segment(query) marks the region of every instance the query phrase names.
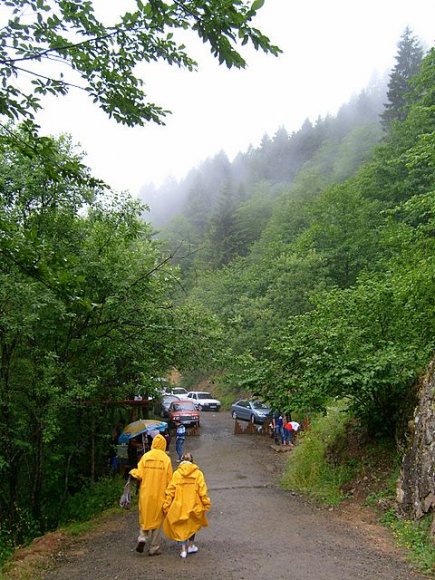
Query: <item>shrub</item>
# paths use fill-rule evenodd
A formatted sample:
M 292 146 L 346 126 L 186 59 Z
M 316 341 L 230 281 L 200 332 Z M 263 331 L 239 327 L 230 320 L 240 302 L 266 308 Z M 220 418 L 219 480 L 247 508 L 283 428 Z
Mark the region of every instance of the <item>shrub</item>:
M 346 423 L 350 418 L 337 407 L 329 409 L 327 415 L 313 419 L 309 430 L 300 434 L 300 444 L 295 447 L 289 457 L 282 480 L 283 488 L 305 493 L 329 505 L 337 505 L 343 498 L 342 486 L 354 476 L 357 467 L 352 463 L 333 465 L 328 462 L 328 451 L 336 440 L 342 439 L 345 433 Z
M 121 477 L 111 478 L 113 477 L 105 477 L 93 484 L 87 486 L 73 496 L 69 497 L 65 504 L 59 524 L 67 524 L 71 522 L 83 522 L 90 519 L 96 515 L 116 505 L 122 493 L 122 489 L 125 483 Z
M 13 553 L 14 549 L 14 539 L 11 531 L 6 529 L 0 525 L 0 570 L 4 563 L 10 558 Z

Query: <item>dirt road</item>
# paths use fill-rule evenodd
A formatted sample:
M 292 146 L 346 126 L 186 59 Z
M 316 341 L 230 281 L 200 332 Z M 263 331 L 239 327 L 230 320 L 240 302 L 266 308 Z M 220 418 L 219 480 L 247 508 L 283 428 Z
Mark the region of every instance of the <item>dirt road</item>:
M 339 512 L 319 508 L 279 488 L 277 481 L 284 453 L 277 455 L 269 446 L 271 440 L 255 435 L 233 435 L 233 421 L 227 411 L 215 414 L 203 413 L 201 435 L 187 438 L 185 449 L 193 453 L 195 461 L 205 473 L 212 502 L 208 528 L 202 530 L 197 537 L 199 552 L 182 561 L 176 544 L 165 539 L 162 545 L 163 554 L 153 558 L 135 551 L 137 532 L 137 511 L 121 512 L 108 520 L 101 529 L 80 540 L 63 552 L 56 564 L 56 568 L 41 577 L 48 580 L 144 578 L 151 580 L 220 578 L 241 580 L 264 579 L 331 580 L 424 578 L 412 571 L 392 545 L 385 530 L 344 519 Z M 172 448 L 170 452 L 175 467 L 175 454 Z

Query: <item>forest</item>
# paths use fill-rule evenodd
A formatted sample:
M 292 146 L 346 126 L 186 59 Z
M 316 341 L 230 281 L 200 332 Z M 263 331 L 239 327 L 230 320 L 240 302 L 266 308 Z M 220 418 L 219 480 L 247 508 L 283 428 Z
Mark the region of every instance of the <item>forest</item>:
M 236 393 L 243 389 L 267 399 L 274 407 L 309 414 L 325 411 L 331 400 L 347 400 L 350 411 L 373 432 L 395 437 L 414 404 L 412 385 L 433 357 L 433 295 L 434 80 L 434 51 L 424 56 L 417 40 L 408 29 L 400 40 L 396 65 L 385 86 L 371 86 L 339 110 L 337 117 L 306 121 L 300 130 L 290 135 L 282 128 L 271 138 L 265 136 L 260 147 L 239 155 L 231 164 L 222 153 L 189 175 L 179 186 L 179 196 L 184 200 L 177 214 L 164 224 L 160 212 L 156 217 L 159 239 L 166 240 L 184 279 L 180 302 L 203 307 L 218 318 L 227 346 L 217 371 L 220 380 Z
M 2 69 L 0 164 L 0 427 L 2 435 L 0 454 L 0 542 L 7 547 L 23 543 L 71 518 L 71 498 L 105 474 L 110 434 L 117 414 L 109 404 L 133 393 L 154 397 L 159 386 L 157 379 L 177 368 L 188 381 L 207 377 L 232 399 L 242 392 L 261 397 L 275 407 L 304 417 L 326 412 L 332 401 L 345 402 L 347 411 L 374 435 L 401 441 L 416 403 L 415 383 L 433 358 L 435 313 L 434 257 L 435 155 L 435 49 L 424 50 L 408 28 L 399 41 L 396 63 L 384 85 L 371 86 L 342 107 L 336 116 L 306 122 L 291 135 L 283 128 L 231 161 L 221 152 L 165 191 L 143 191 L 142 201 L 116 192 L 90 174 L 81 151 L 67 135 L 56 139 L 40 135 L 32 114 L 39 106 L 37 94 L 66 94 L 63 80 L 37 80 L 35 94 L 26 96 L 10 80 L 14 61 L 6 54 L 8 34 L 15 39 L 15 50 L 39 61 L 42 40 L 88 78 L 90 96 L 98 95 L 102 109 L 122 123 L 160 122 L 165 111 L 140 105 L 143 94 L 132 73 L 134 60 L 149 59 L 159 45 L 160 54 L 189 68 L 195 63 L 168 37 L 166 42 L 141 38 L 141 18 L 163 26 L 187 25 L 180 14 L 147 12 L 126 15 L 121 25 L 135 31 L 131 61 L 120 76 L 105 75 L 106 60 L 97 58 L 110 48 L 110 38 L 89 12 L 67 14 L 71 27 L 105 39 L 93 49 L 99 74 L 89 74 L 89 53 L 79 45 L 71 51 L 57 45 L 63 24 L 48 12 L 48 26 L 36 17 L 33 30 L 16 16 L 0 33 Z M 245 61 L 232 47 L 234 26 L 257 48 L 276 55 L 280 51 L 248 23 L 262 3 L 257 0 L 250 9 L 234 8 L 232 22 L 220 19 L 220 37 L 213 34 L 219 12 L 204 15 L 195 30 L 223 64 L 242 67 Z M 141 51 L 140 42 L 152 45 Z

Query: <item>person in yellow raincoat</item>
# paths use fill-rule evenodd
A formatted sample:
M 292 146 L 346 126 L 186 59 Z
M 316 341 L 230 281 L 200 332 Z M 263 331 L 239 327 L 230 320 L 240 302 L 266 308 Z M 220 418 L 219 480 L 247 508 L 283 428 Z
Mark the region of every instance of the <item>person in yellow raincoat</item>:
M 139 501 L 139 523 L 140 529 L 136 551 L 143 553 L 146 542 L 149 542 L 148 552 L 151 557 L 160 554 L 160 530 L 163 517 L 162 507 L 165 500 L 165 491 L 171 480 L 173 472 L 171 461 L 166 452 L 166 439 L 159 434 L 154 437 L 150 450 L 142 456 L 136 468 L 130 470 L 129 474 L 140 482 Z
M 193 463 L 192 453 L 185 453 L 166 490 L 166 498 L 163 506 L 163 510 L 166 516 L 163 522 L 163 531 L 170 538 L 181 544 L 181 557 L 186 558 L 188 554 L 196 553 L 198 549 L 194 542 L 196 532 L 202 527 L 209 526 L 205 513 L 211 508 L 211 501 L 209 497 L 204 475 L 197 465 Z

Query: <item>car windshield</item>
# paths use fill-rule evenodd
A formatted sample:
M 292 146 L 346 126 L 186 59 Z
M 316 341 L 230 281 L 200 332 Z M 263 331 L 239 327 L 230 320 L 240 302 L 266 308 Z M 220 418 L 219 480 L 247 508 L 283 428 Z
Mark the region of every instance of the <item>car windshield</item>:
M 198 399 L 211 399 L 213 398 L 211 394 L 206 392 L 200 392 L 202 393 L 198 393 L 197 396 Z
M 265 404 L 259 401 L 252 401 L 252 405 L 254 409 L 268 411 L 269 409 Z
M 195 408 L 193 404 L 188 402 L 184 402 L 182 403 L 173 403 L 172 406 L 175 411 L 181 411 L 186 410 L 191 411 L 195 410 Z

